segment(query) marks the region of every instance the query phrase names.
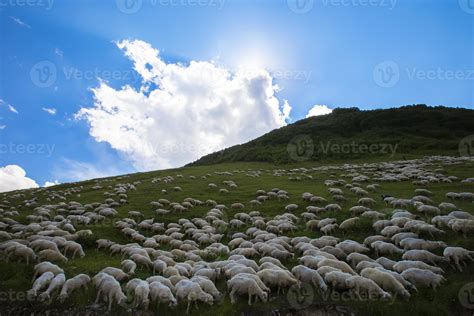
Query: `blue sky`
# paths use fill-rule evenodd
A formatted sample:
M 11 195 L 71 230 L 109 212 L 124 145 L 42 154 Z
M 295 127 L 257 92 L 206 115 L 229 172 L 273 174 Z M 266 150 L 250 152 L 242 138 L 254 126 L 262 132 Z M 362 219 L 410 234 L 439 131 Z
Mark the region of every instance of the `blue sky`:
M 474 108 L 474 63 L 473 59 L 474 0 L 279 0 L 257 1 L 209 0 L 128 0 L 129 7 L 122 1 L 31 0 L 27 6 L 23 0 L 0 0 L 1 61 L 0 66 L 0 166 L 17 165 L 26 171 L 27 176 L 41 185 L 47 181 L 63 182 L 100 176 L 160 168 L 183 162 L 172 155 L 147 163 L 141 163 L 150 156 L 124 143 L 107 133 L 105 126 L 114 120 L 99 120 L 99 112 L 79 119 L 76 114 L 83 108 L 94 109 L 94 97 L 104 104 L 110 102 L 107 95 L 92 91 L 105 81 L 114 98 L 126 84 L 136 91 L 142 88 L 156 89 L 162 82 L 152 80 L 146 83 L 134 64 L 141 56 L 126 57 L 125 52 L 137 46 L 138 42 L 126 44 L 122 49 L 116 44 L 124 40 L 138 40 L 159 51 L 160 60 L 168 65 L 179 64 L 186 68 L 193 61 L 207 62 L 232 73 L 241 69 L 266 69 L 277 89 L 272 90 L 271 100 L 254 112 L 266 116 L 261 120 L 267 123 L 244 135 L 222 134 L 226 141 L 216 140 L 217 147 L 246 140 L 281 123 L 266 107 L 282 107 L 286 100 L 291 107 L 291 113 L 283 119 L 290 122 L 303 118 L 314 105 L 326 105 L 330 108 L 356 106 L 365 109 L 392 107 L 416 103 Z M 148 139 L 151 131 L 137 128 L 133 137 Z M 130 101 L 137 95 L 127 95 L 127 112 L 133 106 L 141 107 Z M 139 114 L 152 119 L 158 110 Z M 181 124 L 167 117 L 168 128 Z M 191 93 L 194 80 L 180 93 Z M 226 82 L 224 91 L 230 91 L 235 83 Z M 203 140 L 211 139 L 206 130 Z M 269 87 L 262 82 L 262 91 Z M 202 118 L 213 118 L 202 113 Z

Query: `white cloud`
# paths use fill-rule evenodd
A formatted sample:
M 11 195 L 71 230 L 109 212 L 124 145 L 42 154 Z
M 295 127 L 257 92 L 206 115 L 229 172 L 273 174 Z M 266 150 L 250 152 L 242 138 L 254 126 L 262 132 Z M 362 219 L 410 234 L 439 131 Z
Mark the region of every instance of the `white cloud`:
M 44 107 L 41 109 L 51 115 L 55 115 L 57 112 L 58 111 L 54 108 L 48 108 Z
M 119 175 L 123 174 L 125 170 L 120 170 L 113 166 L 96 166 L 90 163 L 83 162 L 70 159 L 62 159 L 62 163 L 59 165 L 53 168 L 52 173 L 54 177 L 58 179 L 57 181 L 66 182 L 70 182 L 87 180 L 91 179 L 107 177 Z
M 58 48 L 55 48 L 54 53 L 59 57 L 62 59 L 64 54 L 63 51 Z
M 325 105 L 314 105 L 309 111 L 307 115 L 306 114 L 306 118 L 314 116 L 318 116 L 332 113 L 333 110 L 328 107 Z
M 14 106 L 13 108 L 13 106 L 2 99 L 0 99 L 0 105 L 3 105 L 7 107 L 9 111 L 14 113 L 17 114 L 18 114 L 18 112 Z
M 54 182 L 46 181 L 43 186 L 44 187 L 48 187 L 58 185 L 61 183 L 57 180 L 52 181 Z
M 24 169 L 17 165 L 8 165 L 4 167 L 0 167 L 0 192 L 4 192 L 22 189 L 35 188 L 39 187 L 37 183 L 33 180 L 27 177 L 26 178 L 26 173 Z
M 87 120 L 90 126 L 90 134 L 97 142 L 105 142 L 128 158 L 138 170 L 146 170 L 179 166 L 194 160 L 205 154 L 236 144 L 245 142 L 273 129 L 286 125 L 291 108 L 287 102 L 278 100 L 274 93 L 278 90 L 269 73 L 264 70 L 247 75 L 235 73 L 209 62 L 191 61 L 188 65 L 165 63 L 159 56 L 159 52 L 146 42 L 136 40 L 132 41 L 124 40 L 116 44 L 133 62 L 135 71 L 144 79 L 139 90 L 126 86 L 116 90 L 103 81 L 94 90 L 94 107 L 83 108 L 76 114 L 76 118 Z
M 0 125 L 0 130 L 4 130 L 7 126 L 5 125 Z
M 18 18 L 16 17 L 10 16 L 11 19 L 17 24 L 23 27 L 25 27 L 31 29 L 31 26 L 26 23 Z

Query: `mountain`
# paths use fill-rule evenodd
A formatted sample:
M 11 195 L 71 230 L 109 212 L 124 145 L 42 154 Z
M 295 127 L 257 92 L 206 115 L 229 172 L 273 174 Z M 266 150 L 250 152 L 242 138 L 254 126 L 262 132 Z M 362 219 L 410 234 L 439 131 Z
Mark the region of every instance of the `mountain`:
M 431 107 L 424 105 L 411 105 L 398 108 L 371 110 L 364 111 L 357 108 L 337 108 L 330 114 L 304 119 L 272 131 L 247 143 L 234 146 L 202 157 L 189 165 L 206 165 L 227 162 L 252 161 L 278 163 L 289 163 L 293 162 L 350 159 L 356 159 L 365 157 L 369 154 L 375 156 L 387 156 L 411 154 L 442 154 L 459 155 L 458 150 L 460 141 L 465 137 L 474 134 L 474 110 L 461 108 L 450 108 L 441 106 Z

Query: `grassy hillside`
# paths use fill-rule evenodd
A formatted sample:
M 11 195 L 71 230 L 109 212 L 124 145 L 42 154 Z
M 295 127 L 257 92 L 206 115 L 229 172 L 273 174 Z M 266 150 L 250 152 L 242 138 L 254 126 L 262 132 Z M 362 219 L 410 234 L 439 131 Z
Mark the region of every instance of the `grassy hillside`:
M 0 194 L 0 203 L 5 210 L 13 206 L 21 214 L 11 218 L 22 224 L 29 224 L 26 216 L 33 213 L 35 207 L 74 201 L 84 205 L 96 202 L 102 203 L 110 197 L 117 201 L 119 197 L 107 195 L 117 184 L 134 183 L 137 190 L 127 190 L 127 202 L 114 207 L 118 212 L 118 216 L 93 224 L 76 226 L 77 230 L 91 229 L 93 236 L 77 240 L 83 245 L 86 256 L 59 265 L 65 270 L 67 279 L 79 273 L 94 274 L 108 266 L 120 267 L 121 255 L 111 255 L 105 250 L 95 251 L 95 239 L 106 238 L 122 244 L 130 242 L 113 223 L 127 216 L 129 211 L 141 211 L 146 219 L 154 218 L 155 222 L 175 223 L 181 218 L 191 219 L 205 216 L 210 206 L 197 206 L 183 213 L 172 213 L 158 217 L 150 203 L 162 198 L 180 202 L 187 197 L 203 200 L 212 199 L 228 206 L 236 201 L 248 205 L 258 189 L 270 190 L 276 187 L 288 191 L 290 199 L 285 201 L 271 199 L 257 208 L 266 221 L 284 212 L 284 206 L 290 203 L 297 203 L 301 207 L 294 213 L 299 216 L 310 203 L 301 201 L 301 193 L 308 191 L 326 198 L 330 201 L 331 197 L 324 183 L 325 179 L 348 179 L 346 174 L 350 169 L 305 170 L 286 171 L 284 176 L 274 176 L 274 170 L 285 168 L 265 163 L 233 163 L 208 166 L 189 167 L 60 185 L 53 187 Z M 301 310 L 300 314 L 348 315 L 352 312 L 359 315 L 467 315 L 468 311 L 461 306 L 458 297 L 459 291 L 465 284 L 474 280 L 474 264 L 470 263 L 462 274 L 445 265 L 447 282 L 436 291 L 422 288 L 407 301 L 397 298 L 394 302 L 364 301 L 342 298 L 336 294 L 325 297 L 310 289 L 310 305 Z M 26 291 L 31 288 L 32 264 L 0 261 L 0 291 L 2 302 L 0 309 L 1 315 L 46 314 L 105 314 L 104 306 L 92 304 L 97 292 L 91 285 L 85 293 L 79 291 L 63 304 L 53 301 L 51 305 L 44 305 L 39 302 L 24 299 Z M 199 309 L 192 309 L 190 315 L 253 315 L 298 314 L 288 293 L 277 295 L 274 289 L 268 303 L 248 306 L 246 297 L 242 297 L 236 305 L 231 305 L 227 295 L 213 306 L 199 304 Z M 394 210 L 380 201 L 380 193 L 384 193 L 403 198 L 411 198 L 417 186 L 408 181 L 381 183 L 381 191 L 368 194 L 378 202 L 373 208 L 388 215 Z M 426 164 L 423 169 L 463 178 L 474 175 L 474 162 L 468 160 L 464 163 L 444 165 L 436 162 Z M 434 193 L 432 198 L 436 204 L 446 200 L 444 194 L 449 191 L 459 192 L 474 191 L 473 185 L 456 181 L 452 183 L 434 183 L 426 187 Z M 343 239 L 351 239 L 362 242 L 366 236 L 374 233 L 371 220 L 363 219 L 355 228 L 347 232 L 337 231 L 334 235 Z M 438 238 L 450 244 L 474 250 L 474 238 L 465 238 L 447 229 L 447 233 Z M 341 212 L 321 215 L 337 218 L 339 223 L 350 216 L 349 207 L 357 203 L 358 197 L 346 188 L 342 187 L 347 199 Z M 298 230 L 287 234 L 291 237 L 304 236 L 315 238 L 322 236 L 321 232 L 308 230 L 303 221 L 298 221 Z M 167 315 L 185 315 L 185 304 L 180 304 L 175 310 L 163 306 L 153 309 L 154 314 Z M 225 189 L 224 180 L 233 180 L 239 186 L 226 194 L 219 194 L 218 189 L 208 188 L 208 183 L 212 182 Z M 455 202 L 459 208 L 474 214 L 474 210 L 471 202 L 459 200 Z M 231 234 L 238 231 L 245 232 L 249 226 L 237 229 L 228 229 L 222 242 L 227 243 Z M 135 313 L 132 309 L 123 309 L 116 306 L 110 314 L 115 315 Z M 153 179 L 172 175 L 174 179 L 171 183 L 158 182 Z M 150 275 L 150 271 L 141 270 L 134 277 L 145 278 Z M 226 220 L 230 220 L 237 211 L 230 209 L 225 211 Z M 298 263 L 295 258 L 284 263 L 289 269 Z M 226 287 L 224 281 L 219 281 L 217 286 L 224 294 Z M 141 233 L 151 238 L 155 233 L 140 229 Z M 320 163 L 305 163 L 305 167 L 321 167 Z M 65 196 L 65 200 L 50 200 L 53 195 Z M 36 198 L 34 205 L 26 206 L 24 201 Z M 226 256 L 206 259 L 223 261 Z M 174 186 L 180 186 L 183 191 L 173 191 Z M 169 250 L 169 246 L 161 244 L 160 249 Z M 220 171 L 232 172 L 227 174 L 216 174 Z M 161 193 L 164 188 L 169 194 Z M 2 215 L 0 221 L 7 221 Z M 243 211 L 250 212 L 248 207 Z
M 298 161 L 332 161 L 362 158 L 367 159 L 367 155 L 393 158 L 393 153 L 404 155 L 410 153 L 429 154 L 444 154 L 457 155 L 459 142 L 463 138 L 474 133 L 474 110 L 440 107 L 428 107 L 424 105 L 417 105 L 391 109 L 363 111 L 356 108 L 336 109 L 330 114 L 322 116 L 307 118 L 268 133 L 247 143 L 231 147 L 221 151 L 204 156 L 190 165 L 205 165 L 226 162 L 249 161 L 257 161 L 277 163 L 286 163 Z

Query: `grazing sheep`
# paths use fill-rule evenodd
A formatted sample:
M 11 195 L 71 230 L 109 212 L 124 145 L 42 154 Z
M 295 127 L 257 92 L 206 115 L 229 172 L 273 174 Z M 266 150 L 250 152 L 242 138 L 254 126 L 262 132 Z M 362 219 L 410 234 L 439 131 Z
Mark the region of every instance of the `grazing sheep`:
M 127 279 L 130 276 L 123 271 L 123 270 L 113 267 L 108 267 L 103 269 L 98 273 L 104 273 L 109 275 L 119 281 L 123 281 Z
M 281 288 L 288 287 L 292 285 L 299 283 L 295 278 L 289 271 L 280 269 L 264 269 L 257 272 L 258 277 L 269 287 L 277 287 L 277 293 L 279 294 Z
M 34 281 L 35 280 L 37 276 L 49 271 L 56 275 L 60 273 L 64 273 L 63 269 L 52 263 L 47 261 L 45 261 L 35 265 L 34 270 L 34 275 L 32 281 Z
M 89 276 L 85 274 L 80 274 L 70 279 L 66 280 L 63 286 L 59 295 L 59 300 L 62 304 L 72 293 L 72 292 L 82 287 L 85 289 L 91 280 Z
M 350 289 L 354 289 L 357 296 L 360 298 L 360 292 L 364 292 L 368 294 L 369 298 L 376 296 L 380 297 L 385 300 L 391 298 L 390 294 L 386 292 L 378 285 L 373 280 L 359 276 L 351 276 L 345 280 L 346 286 Z
M 401 273 L 406 270 L 410 268 L 415 268 L 429 270 L 435 273 L 442 274 L 445 272 L 440 268 L 435 266 L 432 266 L 422 261 L 410 260 L 401 260 L 403 261 L 399 261 L 393 266 L 393 270 L 399 273 Z
M 390 255 L 399 255 L 403 254 L 403 250 L 394 245 L 394 244 L 382 241 L 376 241 L 371 244 L 371 246 L 375 251 L 377 256 Z
M 175 285 L 175 292 L 177 301 L 184 300 L 188 301 L 187 310 L 188 314 L 190 307 L 193 302 L 197 304 L 198 301 L 202 301 L 212 306 L 213 302 L 213 297 L 209 294 L 203 291 L 200 286 L 196 283 L 189 280 L 184 279 L 180 281 Z
M 163 302 L 163 303 L 168 304 L 169 307 L 175 307 L 177 304 L 176 298 L 174 296 L 170 288 L 162 283 L 158 281 L 154 281 L 149 284 L 150 293 L 150 297 L 152 302 L 156 302 L 159 304 L 158 305 Z
M 128 259 L 121 261 L 121 267 L 124 272 L 130 275 L 136 274 L 135 273 L 135 271 L 137 266 L 135 262 L 129 259 Z
M 372 280 L 376 283 L 383 289 L 387 291 L 391 292 L 406 298 L 410 298 L 410 294 L 400 282 L 396 280 L 396 278 L 389 273 L 379 270 L 375 268 L 367 268 L 361 271 L 360 275 L 364 277 Z
M 37 257 L 32 249 L 26 246 L 22 245 L 18 245 L 13 248 L 13 252 L 12 250 L 8 255 L 6 259 L 6 261 L 10 261 L 11 256 L 14 256 L 22 258 L 25 260 L 26 264 L 29 264 L 30 260 L 35 261 Z M 47 249 L 49 250 L 44 250 L 40 252 L 40 254 L 44 251 L 54 251 Z
M 48 271 L 41 274 L 41 275 L 33 284 L 32 289 L 28 291 L 28 295 L 34 297 L 36 297 L 39 291 L 45 287 L 50 284 L 51 281 L 55 276 L 52 272 Z
M 67 241 L 64 246 L 64 253 L 66 256 L 67 252 L 72 251 L 73 253 L 72 259 L 73 258 L 74 260 L 75 255 L 78 254 L 82 259 L 85 255 L 85 254 L 81 245 L 80 244 L 73 241 Z
M 435 265 L 438 263 L 448 261 L 444 257 L 438 256 L 426 250 L 408 250 L 403 254 L 402 258 L 403 260 L 422 261 L 430 264 Z
M 446 247 L 443 252 L 443 256 L 449 261 L 454 263 L 458 270 L 462 272 L 462 268 L 460 264 L 461 263 L 466 263 L 463 261 L 467 260 L 474 261 L 474 251 L 470 251 L 461 247 Z
M 324 278 L 325 282 L 333 288 L 337 290 L 341 291 L 349 289 L 349 288 L 346 284 L 346 280 L 350 278 L 352 276 L 351 274 L 340 271 L 333 271 L 325 274 Z
M 434 291 L 441 283 L 446 280 L 443 276 L 428 270 L 415 268 L 409 268 L 401 273 L 402 277 L 404 278 L 417 287 L 432 287 Z
M 321 292 L 326 292 L 327 290 L 327 286 L 324 281 L 323 279 L 316 270 L 307 267 L 302 265 L 300 265 L 293 267 L 291 271 L 296 278 L 297 279 L 301 282 L 304 283 L 308 283 L 320 289 Z
M 97 303 L 102 296 L 104 301 L 108 302 L 108 311 L 110 311 L 114 302 L 115 302 L 120 306 L 125 307 L 126 305 L 127 298 L 123 292 L 121 288 L 120 283 L 112 277 L 110 276 L 104 278 L 98 285 L 98 291 L 96 301 Z
M 39 298 L 42 301 L 51 300 L 52 293 L 53 294 L 61 290 L 66 280 L 65 274 L 63 273 L 59 273 L 61 274 L 56 275 L 51 281 L 47 290 L 40 295 Z
M 357 273 L 346 263 L 342 261 L 331 259 L 327 259 L 325 258 L 318 262 L 317 267 L 318 268 L 322 267 L 323 266 L 328 266 L 341 270 L 341 271 L 352 275 L 356 275 Z
M 38 253 L 38 257 L 39 257 L 41 261 L 55 261 L 66 262 L 69 260 L 59 252 L 49 249 L 45 249 L 47 250 L 43 250 Z
M 258 284 L 256 280 L 242 275 L 238 274 L 228 281 L 227 282 L 227 286 L 230 291 L 229 296 L 230 296 L 231 304 L 235 304 L 236 300 L 236 294 L 247 294 L 249 297 L 248 301 L 248 305 L 251 305 L 252 301 L 252 296 L 256 297 L 255 302 L 259 297 L 262 302 L 266 302 L 268 298 L 267 294 Z

